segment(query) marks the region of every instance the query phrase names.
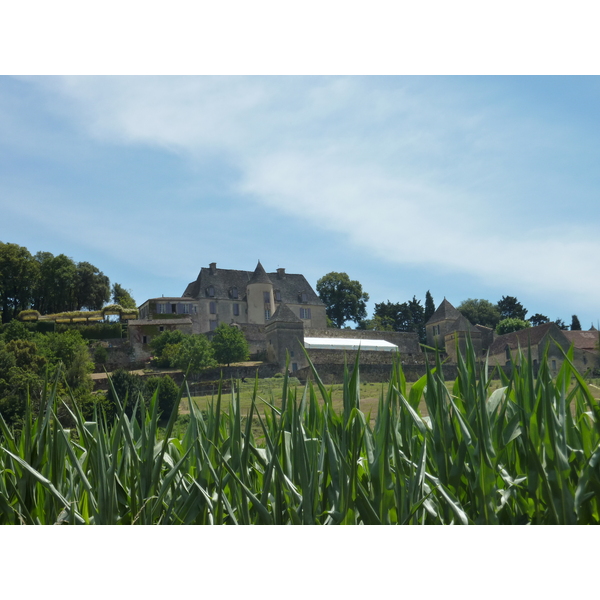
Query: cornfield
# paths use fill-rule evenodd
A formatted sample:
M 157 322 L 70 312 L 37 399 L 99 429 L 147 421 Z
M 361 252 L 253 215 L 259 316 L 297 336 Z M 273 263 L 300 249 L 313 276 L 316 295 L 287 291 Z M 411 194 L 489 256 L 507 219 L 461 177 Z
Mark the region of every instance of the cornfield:
M 600 411 L 597 403 L 568 353 L 555 379 L 543 360 L 536 377 L 529 352 L 521 353 L 510 376 L 500 373 L 501 387 L 492 391 L 487 364 L 479 365 L 471 345 L 458 361 L 458 376 L 451 387 L 444 383 L 439 355 L 409 391 L 399 361 L 394 366 L 373 419 L 361 411 L 359 361 L 345 370 L 343 411 L 334 411 L 330 393 L 313 367 L 313 378 L 302 388 L 289 386 L 285 377 L 281 398 L 261 398 L 256 387 L 248 415 L 241 415 L 239 393 L 217 394 L 206 411 L 199 412 L 185 386 L 164 430 L 160 429 L 156 394 L 147 409 L 139 399 L 133 417 L 127 418 L 124 397 L 115 422 L 107 423 L 101 414 L 86 423 L 74 402 L 66 402 L 57 395 L 57 379 L 49 384 L 37 417 L 28 405 L 22 432 L 14 433 L 0 417 L 0 524 L 584 524 L 600 522 Z M 189 402 L 190 420 L 181 437 L 172 436 L 181 401 Z M 74 427 L 65 429 L 56 416 L 59 409 L 70 411 Z M 422 399 L 427 407 L 427 417 L 418 412 Z M 257 422 L 261 435 L 252 433 Z

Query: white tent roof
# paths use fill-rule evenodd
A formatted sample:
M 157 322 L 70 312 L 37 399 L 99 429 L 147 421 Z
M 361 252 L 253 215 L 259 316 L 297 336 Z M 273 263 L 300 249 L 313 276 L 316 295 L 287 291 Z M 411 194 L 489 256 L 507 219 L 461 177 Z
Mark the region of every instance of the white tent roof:
M 304 345 L 306 349 L 350 350 L 357 350 L 359 349 L 367 351 L 383 351 L 392 352 L 398 350 L 398 346 L 389 342 L 382 340 L 363 339 L 341 338 L 326 338 L 304 337 Z

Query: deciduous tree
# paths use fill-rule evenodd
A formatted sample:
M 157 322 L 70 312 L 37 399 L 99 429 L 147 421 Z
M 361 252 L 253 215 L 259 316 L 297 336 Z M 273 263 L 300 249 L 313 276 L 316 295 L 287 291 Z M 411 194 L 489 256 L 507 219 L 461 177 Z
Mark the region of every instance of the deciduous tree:
M 125 308 L 137 308 L 136 303 L 131 294 L 131 290 L 127 290 L 117 283 L 114 283 L 112 290 L 112 294 L 113 302 Z
M 38 274 L 39 266 L 26 248 L 16 244 L 0 242 L 0 309 L 2 313 L 2 322 L 7 323 L 17 316 L 20 311 L 30 308 L 33 297 L 33 291 Z
M 233 362 L 237 362 L 247 360 L 249 353 L 248 343 L 242 331 L 236 327 L 221 323 L 216 329 L 211 343 L 216 361 L 221 364 L 227 364 L 228 366 Z
M 500 321 L 496 328 L 496 332 L 498 335 L 502 335 L 527 328 L 531 327 L 531 324 L 527 321 L 520 319 L 512 318 L 508 318 Z
M 327 315 L 339 329 L 343 327 L 346 321 L 353 321 L 357 323 L 366 318 L 366 303 L 369 299 L 369 295 L 363 291 L 361 284 L 355 280 L 351 280 L 346 273 L 331 272 L 319 279 L 317 283 L 317 291 L 326 308 Z
M 473 299 L 469 298 L 461 303 L 456 309 L 474 325 L 481 325 L 486 327 L 495 328 L 501 319 L 499 309 L 489 301 L 484 299 Z

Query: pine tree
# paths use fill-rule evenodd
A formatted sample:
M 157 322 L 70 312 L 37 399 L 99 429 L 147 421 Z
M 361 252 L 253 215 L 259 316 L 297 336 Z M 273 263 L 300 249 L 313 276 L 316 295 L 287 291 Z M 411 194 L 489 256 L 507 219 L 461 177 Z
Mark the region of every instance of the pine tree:
M 570 326 L 571 331 L 580 331 L 581 329 L 581 325 L 577 315 L 573 315 L 572 317 L 571 328 Z

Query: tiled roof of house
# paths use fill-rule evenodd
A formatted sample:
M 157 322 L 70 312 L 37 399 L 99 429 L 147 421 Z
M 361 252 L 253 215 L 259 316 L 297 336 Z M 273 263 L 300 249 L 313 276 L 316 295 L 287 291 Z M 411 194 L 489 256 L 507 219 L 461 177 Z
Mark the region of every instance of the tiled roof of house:
M 534 327 L 526 328 L 518 331 L 502 335 L 497 337 L 489 348 L 489 355 L 499 354 L 505 351 L 507 345 L 511 350 L 519 348 L 525 350 L 529 344 L 536 345 L 540 343 L 547 334 L 558 340 L 564 332 L 558 328 L 555 323 L 547 323 Z
M 567 338 L 569 342 L 573 344 L 575 348 L 594 351 L 598 349 L 599 338 L 598 331 L 563 331 L 563 333 Z
M 458 319 L 462 315 L 459 311 L 451 305 L 452 304 L 445 299 L 438 307 L 427 323 L 428 324 L 436 323 L 441 321 Z
M 209 286 L 214 287 L 214 299 L 233 299 L 233 289 L 237 288 L 238 298 L 244 301 L 246 294 L 246 287 L 257 272 L 214 268 L 214 272 L 209 268 L 203 267 L 196 280 L 188 285 L 183 295 L 186 298 L 209 298 Z M 289 304 L 301 304 L 301 293 L 306 293 L 306 304 L 323 306 L 322 302 L 302 274 L 287 274 L 281 268 L 278 272 L 265 274 L 273 285 L 274 291 L 279 291 L 281 296 L 281 302 Z

